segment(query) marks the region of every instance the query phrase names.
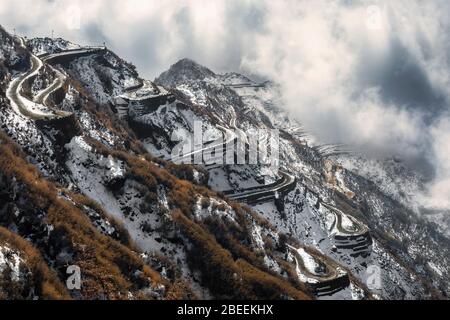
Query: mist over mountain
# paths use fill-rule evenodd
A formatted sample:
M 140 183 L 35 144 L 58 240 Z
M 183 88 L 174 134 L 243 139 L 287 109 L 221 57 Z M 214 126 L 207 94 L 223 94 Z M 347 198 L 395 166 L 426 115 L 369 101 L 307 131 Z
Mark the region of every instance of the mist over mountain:
M 361 2 L 354 4 L 347 1 L 166 1 L 31 1 L 7 2 L 0 9 L 0 294 L 0 299 L 329 299 L 447 299 L 450 291 L 450 154 L 449 65 L 447 3 L 436 1 Z M 198 144 L 197 129 L 202 133 L 201 147 L 177 156 L 174 152 L 180 141 Z M 268 151 L 252 162 L 252 142 L 259 142 L 258 152 Z M 80 275 L 68 284 L 68 274 Z
M 26 0 L 21 2 L 5 1 L 0 11 L 1 20 L 9 28 L 30 36 L 50 36 L 53 29 L 59 35 L 78 43 L 97 44 L 104 42 L 129 61 L 133 61 L 147 78 L 154 78 L 176 61 L 188 56 L 220 72 L 240 71 L 258 78 L 277 82 L 281 87 L 283 106 L 302 122 L 306 129 L 322 143 L 345 143 L 352 150 L 380 159 L 396 157 L 402 159 L 422 173 L 429 182 L 428 192 L 422 196 L 424 205 L 434 207 L 448 207 L 450 188 L 446 159 L 447 147 L 435 144 L 448 134 L 448 70 L 448 3 L 444 1 L 386 1 L 353 3 L 346 1 L 336 1 L 331 4 L 324 1 L 223 1 L 163 2 L 132 0 L 124 4 L 120 1 L 46 2 L 42 5 Z

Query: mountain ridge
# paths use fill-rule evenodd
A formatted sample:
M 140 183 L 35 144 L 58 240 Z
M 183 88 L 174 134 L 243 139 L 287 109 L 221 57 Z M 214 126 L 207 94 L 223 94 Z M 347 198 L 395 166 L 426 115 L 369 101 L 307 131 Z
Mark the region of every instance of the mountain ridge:
M 449 241 L 419 218 L 407 220 L 408 208 L 366 179 L 340 166 L 335 157 L 310 146 L 298 123 L 280 109 L 277 87 L 269 83 L 256 83 L 244 76 L 234 73 L 219 75 L 191 60 L 181 59 L 153 82 L 140 78 L 132 66 L 108 50 L 99 50 L 78 55 L 72 52 L 63 59 L 44 62 L 36 77 L 30 77 L 27 96 L 18 90 L 19 95 L 31 98 L 38 95 L 54 80 L 47 68 L 53 68 L 66 76 L 61 86 L 50 93 L 45 107 L 72 113 L 74 122 L 64 122 L 69 128 L 80 127 L 70 132 L 52 121 L 30 119 L 14 110 L 6 96 L 1 99 L 0 118 L 4 134 L 0 147 L 3 153 L 13 154 L 27 169 L 26 174 L 6 160 L 1 163 L 0 172 L 9 180 L 0 187 L 4 203 L 0 208 L 0 226 L 29 239 L 50 267 L 58 261 L 79 264 L 87 274 L 81 291 L 67 291 L 74 299 L 101 298 L 226 298 L 277 299 L 281 298 L 314 299 L 323 295 L 339 299 L 401 298 L 406 299 L 440 297 L 448 290 L 445 285 L 449 272 L 444 263 L 448 257 L 446 249 L 436 250 Z M 175 132 L 192 138 L 194 121 L 202 121 L 204 133 L 211 139 L 233 130 L 239 135 L 257 129 L 280 129 L 280 170 L 296 178 L 288 181 L 289 188 L 277 191 L 284 175 L 263 165 L 208 166 L 171 163 L 170 153 L 176 143 L 170 139 Z M 31 53 L 46 48 L 54 53 L 51 41 L 39 39 L 28 40 L 24 49 L 18 39 L 5 35 L 10 46 L 0 48 L 5 58 L 1 86 L 5 93 L 13 80 L 27 70 Z M 103 264 L 90 260 L 79 247 L 87 245 L 94 254 L 104 251 L 115 276 L 107 290 L 99 286 Z M 366 280 L 366 272 L 369 265 L 379 268 L 383 288 L 369 289 Z M 122 249 L 132 262 L 118 261 L 113 252 L 98 248 L 97 242 L 103 246 L 105 242 Z M 35 224 L 42 227 L 39 232 L 29 231 L 34 217 L 22 214 L 16 215 L 16 207 L 20 211 L 37 211 Z M 229 199 L 244 194 L 246 189 L 257 201 L 253 203 L 240 203 Z M 78 232 L 95 234 L 95 242 L 86 244 Z M 28 192 L 33 200 L 26 206 L 26 197 L 17 198 L 15 189 Z M 46 212 L 54 206 L 68 208 L 60 216 Z M 52 191 L 43 197 L 39 188 L 33 187 L 35 181 Z M 64 270 L 57 267 L 54 271 L 61 284 L 65 279 Z M 71 225 L 72 215 L 64 216 L 72 211 L 84 223 Z M 428 259 L 442 274 L 438 275 L 420 259 Z M 430 238 L 413 236 L 410 230 L 419 230 Z M 430 250 L 420 253 L 414 245 L 415 241 Z M 130 263 L 133 272 L 123 270 L 123 263 Z M 64 245 L 57 246 L 62 236 Z M 230 191 L 230 198 L 221 192 Z M 419 280 L 411 284 L 411 277 Z

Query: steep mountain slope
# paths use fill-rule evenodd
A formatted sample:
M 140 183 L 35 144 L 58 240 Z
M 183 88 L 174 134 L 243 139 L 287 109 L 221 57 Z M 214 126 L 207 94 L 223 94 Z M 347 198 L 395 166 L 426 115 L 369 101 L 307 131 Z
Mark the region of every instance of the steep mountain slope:
M 0 296 L 31 298 L 71 297 L 76 299 L 199 298 L 299 299 L 324 298 L 353 299 L 376 298 L 440 298 L 448 292 L 448 239 L 431 225 L 416 215 L 394 185 L 374 184 L 373 178 L 345 169 L 344 157 L 338 148 L 315 146 L 301 130 L 301 125 L 281 110 L 277 85 L 270 82 L 258 83 L 236 73 L 220 75 L 190 60 L 180 60 L 154 82 L 140 78 L 133 66 L 104 47 L 82 47 L 60 39 L 33 39 L 26 42 L 1 30 L 0 55 L 0 121 L 2 132 L 0 142 L 0 230 L 0 252 L 8 252 L 8 259 L 0 260 L 0 270 L 8 270 L 0 283 Z M 279 163 L 235 164 L 177 164 L 179 159 L 172 152 L 181 139 L 193 138 L 196 129 L 203 132 L 204 148 L 181 158 L 188 162 L 199 154 L 210 154 L 212 158 L 221 158 L 214 150 L 226 143 L 236 142 L 247 149 L 252 136 L 267 142 L 277 141 L 267 130 L 279 129 Z M 69 265 L 80 266 L 82 273 L 82 290 L 68 290 L 64 284 L 67 278 L 66 269 Z M 373 286 L 368 277 L 372 269 L 380 272 L 380 286 Z M 19 289 L 9 292 L 2 283 L 16 283 Z M 30 278 L 22 276 L 17 268 L 32 270 Z
M 190 166 L 179 166 L 150 156 L 122 118 L 127 118 L 138 109 L 154 108 L 167 101 L 178 103 L 167 91 L 137 77 L 132 67 L 104 48 L 63 48 L 63 40 L 52 46 L 48 39 L 35 39 L 25 44 L 25 40 L 11 37 L 2 29 L 2 42 L 10 45 L 1 54 L 9 59 L 2 62 L 2 94 L 0 110 L 2 129 L 0 148 L 1 195 L 0 224 L 20 240 L 7 236 L 1 243 L 3 252 L 11 252 L 0 267 L 5 271 L 4 284 L 13 282 L 34 292 L 33 296 L 23 293 L 22 298 L 45 298 L 70 297 L 79 299 L 194 298 L 224 297 L 228 298 L 311 299 L 310 290 L 294 279 L 269 270 L 263 262 L 267 254 L 281 255 L 274 248 L 256 256 L 256 244 L 251 232 L 257 226 L 262 234 L 278 237 L 267 224 L 252 211 L 206 188 L 207 174 L 203 169 Z M 34 252 L 39 252 L 48 275 L 40 282 L 18 276 L 13 272 L 21 262 L 35 272 L 39 280 L 41 269 L 33 268 Z M 67 266 L 77 265 L 81 271 L 81 290 L 70 290 L 64 286 Z M 60 72 L 59 84 L 49 91 L 47 101 L 33 102 L 40 91 L 25 89 L 51 86 L 52 76 Z M 130 102 L 134 109 L 121 114 L 117 98 Z M 16 293 L 2 287 L 2 296 L 15 297 Z M 35 110 L 51 110 L 38 117 L 34 117 Z M 25 248 L 15 242 L 26 242 L 33 250 Z M 66 112 L 61 117 L 54 110 Z
M 188 100 L 222 116 L 235 112 L 238 126 L 248 133 L 257 128 L 280 129 L 280 168 L 297 177 L 297 187 L 277 201 L 254 203 L 252 207 L 277 226 L 277 229 L 318 248 L 350 269 L 360 280 L 365 281 L 370 270 L 380 268 L 382 288 L 374 291 L 384 298 L 422 298 L 432 294 L 448 295 L 449 240 L 436 226 L 417 214 L 418 208 L 410 194 L 421 191 L 421 180 L 393 160 L 379 165 L 360 157 L 354 157 L 345 153 L 342 147 L 314 145 L 301 129 L 301 125 L 280 108 L 281 98 L 277 85 L 269 82 L 257 83 L 237 74 L 214 75 L 208 69 L 201 77 L 197 73 L 190 79 L 188 70 L 194 62 L 180 61 L 156 79 L 156 83 L 172 87 L 181 92 Z M 350 229 L 367 224 L 371 240 L 363 241 L 363 233 L 355 232 L 353 236 L 342 237 L 336 230 L 336 212 L 346 220 L 350 220 Z M 349 241 L 346 245 L 341 244 L 344 237 Z M 199 66 L 194 70 L 204 70 Z

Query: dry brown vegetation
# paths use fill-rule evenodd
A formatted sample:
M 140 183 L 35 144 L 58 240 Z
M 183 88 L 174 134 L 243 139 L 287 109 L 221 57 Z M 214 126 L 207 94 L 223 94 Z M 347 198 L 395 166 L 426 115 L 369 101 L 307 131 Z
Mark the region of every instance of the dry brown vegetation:
M 289 297 L 296 299 L 309 299 L 310 295 L 305 293 L 282 279 L 266 271 L 261 255 L 260 257 L 251 248 L 251 240 L 249 236 L 249 224 L 253 221 L 268 229 L 273 230 L 269 222 L 254 212 L 249 208 L 238 203 L 229 202 L 237 215 L 237 224 L 226 224 L 223 220 L 211 218 L 206 220 L 201 226 L 193 220 L 192 210 L 198 196 L 222 198 L 216 193 L 205 188 L 177 178 L 170 174 L 163 168 L 156 165 L 148 155 L 138 157 L 119 151 L 110 150 L 97 142 L 89 140 L 89 144 L 93 145 L 97 152 L 105 156 L 111 155 L 125 162 L 135 178 L 152 190 L 158 185 L 163 185 L 167 188 L 170 207 L 174 210 L 173 219 L 180 225 L 182 230 L 194 244 L 189 256 L 193 267 L 202 271 L 203 280 L 208 287 L 220 297 L 233 298 L 241 298 L 246 297 L 250 299 L 272 298 L 279 299 Z
M 194 245 L 189 253 L 189 259 L 194 268 L 202 271 L 204 283 L 217 297 L 259 299 L 279 299 L 289 297 L 296 299 L 309 299 L 309 296 L 280 277 L 268 273 L 264 268 L 261 257 L 253 251 L 249 231 L 249 222 L 253 219 L 267 229 L 271 225 L 248 208 L 231 202 L 225 197 L 204 187 L 193 183 L 193 166 L 179 166 L 152 157 L 148 155 L 129 127 L 103 106 L 96 105 L 81 84 L 73 79 L 70 84 L 74 86 L 84 99 L 80 99 L 83 109 L 90 113 L 100 125 L 114 133 L 124 144 L 114 151 L 92 138 L 85 137 L 86 141 L 100 154 L 113 157 L 127 164 L 127 178 L 136 180 L 148 189 L 145 199 L 150 202 L 156 202 L 158 187 L 163 186 L 167 194 L 170 208 L 174 209 L 173 218 L 176 224 Z M 54 184 L 42 178 L 36 168 L 24 160 L 23 152 L 0 132 L 0 170 L 9 180 L 16 178 L 26 189 L 22 196 L 24 201 L 45 214 L 43 223 L 52 225 L 54 229 L 48 241 L 51 250 L 37 246 L 43 255 L 52 258 L 59 250 L 68 249 L 74 254 L 74 263 L 81 267 L 83 274 L 83 299 L 104 297 L 112 299 L 126 298 L 129 290 L 139 297 L 147 298 L 140 294 L 140 290 L 152 284 L 163 283 L 167 289 L 165 299 L 196 298 L 185 282 L 176 277 L 173 283 L 169 283 L 142 261 L 140 257 L 134 252 L 135 248 L 126 231 L 95 202 L 84 196 L 72 192 L 69 197 L 75 201 L 76 205 L 58 197 L 58 190 Z M 213 197 L 225 199 L 237 214 L 238 224 L 230 224 L 218 219 L 211 219 L 202 223 L 193 220 L 193 207 L 199 195 L 208 198 Z M 81 205 L 87 206 L 114 224 L 121 233 L 120 242 L 101 234 L 92 224 L 89 218 L 82 210 Z M 44 283 L 46 290 L 56 296 L 65 297 L 51 286 Z
M 171 162 L 164 162 L 164 168 L 173 175 L 179 179 L 184 180 L 191 181 L 189 182 L 198 183 L 194 179 L 194 170 L 199 172 L 203 178 L 199 183 L 201 185 L 207 185 L 209 174 L 207 171 L 200 167 L 192 165 L 186 164 L 175 164 Z
M 117 239 L 123 244 L 134 250 L 136 247 L 128 232 L 125 228 L 122 222 L 116 219 L 106 212 L 104 208 L 97 202 L 92 199 L 80 194 L 65 190 L 66 193 L 70 195 L 70 198 L 74 200 L 78 208 L 82 209 L 82 206 L 86 206 L 93 210 L 97 213 L 104 219 L 108 221 L 116 231 L 118 235 Z
M 181 229 L 193 244 L 189 257 L 193 268 L 202 271 L 202 280 L 207 287 L 218 297 L 234 299 L 279 299 L 290 298 L 302 300 L 311 298 L 306 294 L 295 288 L 290 284 L 282 279 L 269 274 L 261 270 L 242 259 L 235 260 L 230 252 L 222 247 L 216 240 L 214 236 L 209 233 L 202 227 L 188 218 L 179 210 L 175 210 L 172 214 L 173 219 L 180 225 Z
M 108 149 L 103 144 L 91 139 L 85 139 L 99 153 L 105 156 L 110 155 L 125 162 L 129 168 L 130 177 L 137 180 L 153 192 L 157 191 L 158 184 L 167 188 L 171 208 L 175 208 L 173 219 L 194 245 L 189 253 L 189 260 L 193 267 L 202 271 L 202 281 L 217 297 L 260 299 L 280 299 L 288 297 L 296 299 L 309 299 L 310 295 L 294 287 L 285 280 L 265 271 L 261 258 L 251 248 L 248 229 L 249 219 L 254 219 L 268 229 L 270 224 L 246 207 L 236 203 L 231 203 L 233 209 L 237 214 L 238 225 L 227 225 L 222 221 L 208 220 L 203 226 L 191 220 L 193 206 L 198 195 L 206 197 L 219 197 L 216 193 L 187 181 L 178 179 L 154 163 L 149 155 L 137 156 L 121 151 Z M 7 156 L 0 159 L 0 167 L 4 172 L 15 176 L 28 185 L 32 191 L 30 195 L 34 203 L 47 211 L 46 221 L 55 226 L 55 234 L 63 235 L 58 242 L 68 238 L 73 245 L 71 249 L 77 253 L 77 264 L 84 270 L 83 293 L 85 297 L 95 298 L 99 292 L 106 292 L 109 298 L 123 298 L 126 291 L 136 291 L 149 284 L 144 278 L 150 278 L 154 283 L 164 282 L 159 275 L 144 264 L 128 247 L 100 234 L 91 224 L 88 218 L 79 209 L 56 197 L 56 190 L 54 186 L 40 177 L 35 168 L 21 159 L 22 153 L 17 147 L 1 145 L 1 152 Z M 188 287 L 178 278 L 173 286 L 168 286 L 168 298 L 190 297 Z M 102 211 L 101 207 L 82 196 L 74 196 L 77 202 L 88 206 L 98 212 Z M 144 276 L 137 280 L 133 278 L 133 271 L 142 269 Z M 224 236 L 217 239 L 213 234 Z
M 251 250 L 252 241 L 250 236 L 249 227 L 249 222 L 240 210 L 235 210 L 237 217 L 238 224 L 220 218 L 216 216 L 210 216 L 205 219 L 203 223 L 209 232 L 215 235 L 216 241 L 223 247 L 230 251 L 234 259 L 243 259 L 261 268 L 264 268 L 264 263 L 261 257 L 258 256 L 254 250 Z
M 23 158 L 23 153 L 4 134 L 0 132 L 0 172 L 10 180 L 14 178 L 28 189 L 22 195 L 26 203 L 31 204 L 36 208 L 46 212 L 45 223 L 53 225 L 54 229 L 49 240 L 49 245 L 61 250 L 63 246 L 67 247 L 74 253 L 74 264 L 80 266 L 83 271 L 83 281 L 82 292 L 84 299 L 97 298 L 104 296 L 111 299 L 120 298 L 126 298 L 129 291 L 137 292 L 141 289 L 157 283 L 165 283 L 158 273 L 146 266 L 136 253 L 129 248 L 110 238 L 101 234 L 91 223 L 89 219 L 81 210 L 57 196 L 57 189 L 53 184 L 42 178 L 36 168 L 26 162 Z M 137 270 L 141 271 L 137 277 L 136 273 Z
M 109 108 L 105 107 L 98 107 L 93 103 L 89 102 L 82 108 L 87 111 L 104 126 L 107 130 L 111 132 L 118 137 L 123 141 L 124 146 L 123 150 L 129 152 L 130 150 L 135 153 L 139 154 L 145 152 L 145 150 L 141 143 L 136 137 L 133 131 L 129 128 L 127 124 L 118 118 Z
M 94 148 L 96 152 L 105 156 L 110 156 L 125 162 L 128 167 L 128 177 L 134 179 L 147 187 L 150 192 L 156 193 L 158 186 L 162 186 L 166 188 L 168 192 L 169 204 L 171 207 L 181 209 L 187 216 L 191 217 L 196 198 L 199 194 L 207 197 L 218 196 L 216 193 L 204 187 L 193 184 L 191 182 L 177 178 L 168 172 L 166 169 L 159 166 L 153 161 L 154 159 L 148 154 L 137 156 L 118 150 L 113 150 L 109 149 L 99 142 L 90 138 L 85 138 L 88 143 Z
M 0 226 L 0 245 L 5 245 L 13 249 L 18 251 L 26 266 L 32 274 L 27 274 L 26 283 L 16 283 L 0 275 L 0 299 L 25 299 L 33 289 L 36 295 L 43 299 L 69 299 L 70 297 L 65 287 L 58 278 L 55 272 L 49 268 L 37 249 L 31 244 L 19 236 Z

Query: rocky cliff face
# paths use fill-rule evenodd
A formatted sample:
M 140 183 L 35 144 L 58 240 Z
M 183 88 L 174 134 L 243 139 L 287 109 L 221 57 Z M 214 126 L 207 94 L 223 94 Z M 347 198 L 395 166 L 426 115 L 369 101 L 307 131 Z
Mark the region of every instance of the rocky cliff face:
M 399 197 L 395 184 L 374 178 L 348 165 L 348 157 L 335 148 L 315 146 L 301 130 L 301 125 L 282 111 L 277 85 L 269 82 L 259 84 L 237 73 L 219 75 L 190 60 L 180 60 L 154 82 L 140 78 L 133 66 L 104 48 L 86 48 L 57 39 L 33 39 L 29 41 L 12 37 L 3 30 L 0 51 L 1 88 L 0 185 L 0 296 L 32 298 L 116 298 L 123 299 L 232 298 L 293 299 L 327 298 L 352 299 L 375 298 L 417 298 L 444 297 L 448 291 L 448 238 L 415 213 L 407 198 Z M 248 144 L 245 133 L 279 129 L 279 170 L 267 164 L 195 165 L 174 163 L 172 151 L 177 142 L 173 137 L 193 137 L 196 122 L 200 122 L 207 152 L 219 137 Z M 68 266 L 79 266 L 82 281 L 80 290 L 70 290 L 66 285 Z M 18 289 L 11 292 L 4 283 L 15 283 Z M 367 278 L 376 272 L 375 285 Z

